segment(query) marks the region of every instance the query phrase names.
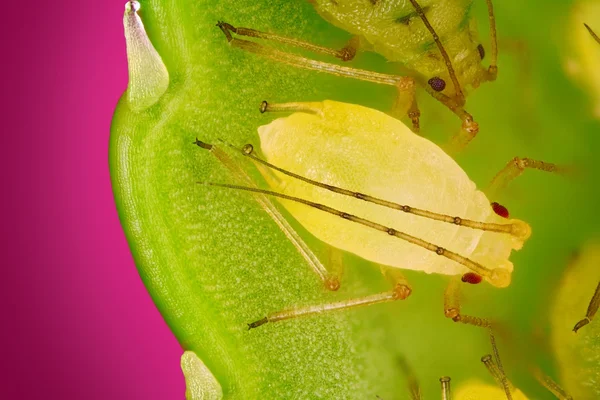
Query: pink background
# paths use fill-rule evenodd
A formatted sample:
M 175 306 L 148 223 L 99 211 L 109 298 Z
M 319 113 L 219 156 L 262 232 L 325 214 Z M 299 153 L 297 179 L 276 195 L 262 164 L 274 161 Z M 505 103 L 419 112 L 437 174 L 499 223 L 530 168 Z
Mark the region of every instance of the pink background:
M 126 87 L 127 72 L 122 20 L 125 0 L 89 1 L 35 1 L 4 3 L 0 35 L 2 42 L 2 154 L 0 161 L 4 176 L 1 199 L 6 221 L 2 226 L 2 267 L 0 299 L 8 316 L 2 320 L 2 338 L 0 399 L 184 399 L 184 382 L 179 367 L 180 347 L 157 311 L 139 278 L 117 217 L 110 184 L 107 157 L 110 121 L 118 98 Z

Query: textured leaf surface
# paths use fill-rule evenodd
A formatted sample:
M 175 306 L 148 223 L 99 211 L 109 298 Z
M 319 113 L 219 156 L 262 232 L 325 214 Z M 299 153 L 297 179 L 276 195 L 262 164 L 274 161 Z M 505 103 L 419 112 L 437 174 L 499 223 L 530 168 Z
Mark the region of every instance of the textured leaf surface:
M 339 293 L 327 293 L 288 240 L 249 195 L 196 185 L 196 181 L 232 182 L 235 178 L 207 152 L 191 144 L 196 136 L 208 142 L 221 138 L 238 145 L 249 142 L 259 145 L 256 129 L 274 117 L 258 113 L 259 101 L 315 101 L 330 99 L 356 103 L 386 111 L 392 107 L 394 89 L 301 71 L 230 48 L 215 23 L 219 20 L 341 48 L 350 35 L 325 23 L 308 2 L 232 0 L 227 1 L 143 0 L 140 14 L 151 40 L 169 70 L 169 88 L 156 104 L 136 114 L 124 96 L 117 107 L 111 133 L 110 164 L 117 207 L 140 273 L 155 302 L 184 349 L 193 351 L 219 382 L 226 399 L 289 398 L 403 399 L 408 395 L 397 357 L 402 354 L 414 369 L 427 399 L 439 397 L 438 377 L 449 374 L 455 383 L 472 377 L 491 383 L 478 358 L 489 351 L 485 333 L 476 328 L 460 326 L 443 319 L 442 308 L 443 277 L 406 273 L 415 291 L 403 304 L 389 304 L 353 311 L 278 323 L 247 332 L 245 324 L 282 308 L 352 297 L 386 289 L 388 284 L 370 264 L 346 254 L 346 271 Z M 515 55 L 501 52 L 499 82 L 483 86 L 469 98 L 469 108 L 481 125 L 480 135 L 458 161 L 481 187 L 511 158 L 518 154 L 558 162 L 579 162 L 587 173 L 577 180 L 528 172 L 501 200 L 515 217 L 530 221 L 535 235 L 515 258 L 514 284 L 503 290 L 483 285 L 468 287 L 464 307 L 468 313 L 502 320 L 520 336 L 545 327 L 549 290 L 563 268 L 569 251 L 597 228 L 596 206 L 600 196 L 590 177 L 599 171 L 591 150 L 598 147 L 598 122 L 591 122 L 586 98 L 564 76 L 555 45 L 565 40 L 557 28 L 565 25 L 561 16 L 568 11 L 567 1 L 556 4 L 504 1 L 496 6 L 500 38 L 518 38 L 529 45 L 532 74 L 524 75 Z M 422 96 L 423 134 L 441 143 L 458 129 L 460 123 L 442 107 Z M 503 343 L 507 370 L 522 391 L 545 395 L 529 378 L 522 378 L 509 343 Z M 353 65 L 385 72 L 396 72 L 396 67 L 375 54 L 360 54 Z M 485 8 L 477 7 L 483 38 L 487 27 Z M 323 245 L 300 230 L 319 255 L 324 255 Z M 261 183 L 257 170 L 238 158 L 243 168 Z M 550 361 L 541 365 L 552 373 Z M 552 355 L 544 352 L 542 359 L 551 360 Z

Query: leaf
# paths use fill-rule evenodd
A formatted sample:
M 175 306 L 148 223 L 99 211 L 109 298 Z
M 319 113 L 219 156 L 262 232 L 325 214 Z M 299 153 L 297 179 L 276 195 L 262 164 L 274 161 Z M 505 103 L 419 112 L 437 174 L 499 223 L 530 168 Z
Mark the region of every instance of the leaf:
M 124 94 L 117 107 L 111 128 L 110 165 L 116 204 L 137 268 L 154 301 L 185 351 L 192 351 L 217 380 L 226 399 L 287 398 L 406 399 L 407 386 L 398 361 L 401 355 L 411 364 L 427 398 L 439 397 L 438 377 L 449 374 L 455 383 L 470 378 L 490 381 L 478 360 L 490 350 L 484 331 L 450 322 L 442 316 L 444 277 L 406 272 L 414 293 L 403 302 L 271 324 L 249 331 L 246 324 L 283 308 L 334 301 L 384 291 L 390 286 L 373 267 L 350 254 L 343 255 L 346 268 L 340 291 L 327 292 L 288 239 L 250 195 L 198 185 L 197 181 L 234 183 L 237 177 L 207 152 L 192 144 L 196 137 L 210 143 L 222 138 L 233 144 L 258 143 L 257 128 L 275 118 L 257 111 L 262 99 L 280 102 L 334 99 L 388 111 L 393 103 L 394 89 L 300 70 L 230 48 L 216 24 L 218 20 L 340 48 L 351 36 L 325 22 L 308 2 L 232 0 L 143 0 L 140 14 L 148 36 L 168 70 L 169 86 L 156 102 L 137 109 Z M 483 86 L 470 96 L 468 105 L 483 129 L 459 161 L 479 185 L 483 185 L 515 154 L 562 162 L 577 160 L 597 172 L 598 166 L 588 151 L 598 145 L 597 128 L 583 111 L 585 98 L 564 78 L 554 44 L 544 34 L 554 29 L 566 6 L 504 2 L 496 5 L 500 36 L 515 34 L 530 44 L 535 72 L 525 82 L 534 92 L 535 108 L 529 109 L 515 102 L 524 93 L 515 56 L 501 52 L 499 82 Z M 509 192 L 503 200 L 514 216 L 531 222 L 535 236 L 513 260 L 517 269 L 512 287 L 500 290 L 481 285 L 468 289 L 464 306 L 470 314 L 500 319 L 518 332 L 530 331 L 544 314 L 548 288 L 564 266 L 560 258 L 592 230 L 598 196 L 590 184 L 530 173 L 513 186 L 522 197 Z M 422 96 L 423 134 L 440 141 L 447 140 L 461 124 L 438 104 Z M 352 65 L 382 72 L 398 72 L 397 66 L 374 54 L 361 53 Z M 319 257 L 325 257 L 325 247 L 289 219 Z M 256 169 L 245 160 L 231 155 L 256 183 L 263 183 Z M 524 391 L 535 390 L 531 382 L 514 383 Z M 508 376 L 519 368 L 506 357 Z M 478 18 L 486 30 L 485 9 L 481 9 Z

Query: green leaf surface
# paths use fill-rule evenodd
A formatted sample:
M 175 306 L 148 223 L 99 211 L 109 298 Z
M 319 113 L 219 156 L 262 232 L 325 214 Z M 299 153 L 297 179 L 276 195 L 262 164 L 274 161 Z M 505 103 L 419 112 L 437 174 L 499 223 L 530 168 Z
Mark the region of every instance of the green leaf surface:
M 276 117 L 258 112 L 260 101 L 314 101 L 333 99 L 390 111 L 395 89 L 292 68 L 230 47 L 216 24 L 218 20 L 310 41 L 335 48 L 342 47 L 351 35 L 326 23 L 307 1 L 195 0 L 145 0 L 139 13 L 150 39 L 169 72 L 169 87 L 154 105 L 139 112 L 124 95 L 117 107 L 111 128 L 110 164 L 116 203 L 139 272 L 154 301 L 184 349 L 194 352 L 219 383 L 225 399 L 284 398 L 407 399 L 408 391 L 398 357 L 406 358 L 421 384 L 425 398 L 439 398 L 439 376 L 448 375 L 458 382 L 472 378 L 492 383 L 478 359 L 490 351 L 486 333 L 478 328 L 454 324 L 443 317 L 443 292 L 447 278 L 407 271 L 414 293 L 403 302 L 276 323 L 248 331 L 245 325 L 279 309 L 339 300 L 386 290 L 390 285 L 369 262 L 344 254 L 346 269 L 339 292 L 327 292 L 295 248 L 250 195 L 196 184 L 197 180 L 239 184 L 234 176 L 208 152 L 192 144 L 196 137 L 213 144 L 220 137 L 236 145 L 251 143 L 259 147 L 257 128 Z M 597 211 L 600 195 L 593 179 L 600 169 L 594 153 L 600 144 L 600 126 L 591 116 L 588 98 L 563 73 L 561 49 L 569 47 L 564 39 L 570 2 L 496 2 L 500 46 L 499 81 L 482 86 L 468 98 L 468 109 L 482 126 L 479 135 L 457 160 L 481 187 L 515 155 L 582 166 L 580 176 L 565 178 L 528 171 L 498 200 L 509 208 L 511 215 L 531 223 L 534 234 L 523 250 L 511 257 L 516 266 L 511 287 L 496 290 L 485 284 L 465 288 L 464 312 L 502 321 L 520 341 L 528 341 L 532 332 L 541 332 L 543 339 L 548 325 L 548 300 L 572 249 L 599 229 Z M 460 122 L 439 104 L 421 95 L 422 134 L 441 144 L 460 128 Z M 514 340 L 500 342 L 508 374 L 518 387 L 535 398 L 550 398 L 523 370 Z M 360 53 L 352 66 L 391 73 L 400 69 L 374 53 Z M 543 347 L 526 355 L 554 377 L 553 355 Z M 473 9 L 479 22 L 483 42 L 489 49 L 485 3 L 480 0 Z M 515 39 L 526 44 L 530 71 L 527 75 L 518 55 L 507 50 Z M 325 247 L 289 219 L 319 256 L 324 257 Z M 263 183 L 252 163 L 230 154 L 258 184 Z

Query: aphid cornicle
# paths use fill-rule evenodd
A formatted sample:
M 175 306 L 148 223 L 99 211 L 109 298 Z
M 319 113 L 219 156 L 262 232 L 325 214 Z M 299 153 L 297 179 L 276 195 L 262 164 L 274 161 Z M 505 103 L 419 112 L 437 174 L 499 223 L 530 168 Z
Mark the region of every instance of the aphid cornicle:
M 479 190 L 455 161 L 433 142 L 417 135 L 401 122 L 381 112 L 361 106 L 331 101 L 310 103 L 262 104 L 261 111 L 297 111 L 290 116 L 278 119 L 258 129 L 264 160 L 256 155 L 253 146 L 247 144 L 239 151 L 253 160 L 273 191 L 229 184 L 210 183 L 210 185 L 239 189 L 276 197 L 290 213 L 312 234 L 332 247 L 352 253 L 380 265 L 384 273 L 397 283 L 392 291 L 339 302 L 278 312 L 251 324 L 251 328 L 270 322 L 333 310 L 404 299 L 411 293 L 411 288 L 399 270 L 408 269 L 447 275 L 461 276 L 472 271 L 496 287 L 509 286 L 513 264 L 508 260 L 513 249 L 520 249 L 530 235 L 530 226 L 523 221 L 505 218 L 495 212 L 485 194 Z M 556 171 L 556 165 L 528 159 L 515 158 L 494 178 L 492 188 L 502 186 L 528 168 Z M 489 328 L 488 320 L 461 314 L 457 292 L 459 279 L 453 279 L 446 293 L 445 315 L 453 320 Z M 197 141 L 201 148 L 214 149 L 213 145 Z
M 453 141 L 460 146 L 467 144 L 479 131 L 478 125 L 463 107 L 466 95 L 482 83 L 495 80 L 497 75 L 497 51 L 495 21 L 491 0 L 486 0 L 490 25 L 491 39 L 490 66 L 485 68 L 482 63 L 487 51 L 478 39 L 475 22 L 470 13 L 473 0 L 336 0 L 310 0 L 319 14 L 332 24 L 355 35 L 346 46 L 339 50 L 332 49 L 271 33 L 261 32 L 254 29 L 235 27 L 225 22 L 217 23 L 231 45 L 293 66 L 398 87 L 398 96 L 392 113 L 396 116 L 407 114 L 413 123 L 413 130 L 418 131 L 420 113 L 415 96 L 415 85 L 423 88 L 431 95 L 446 106 L 463 121 L 461 132 Z M 352 60 L 360 48 L 383 54 L 389 61 L 401 64 L 406 76 L 384 74 L 313 60 L 279 50 L 259 42 L 236 38 L 234 34 L 241 37 L 250 37 L 273 42 L 284 43 L 318 53 L 323 53 L 347 61 Z

